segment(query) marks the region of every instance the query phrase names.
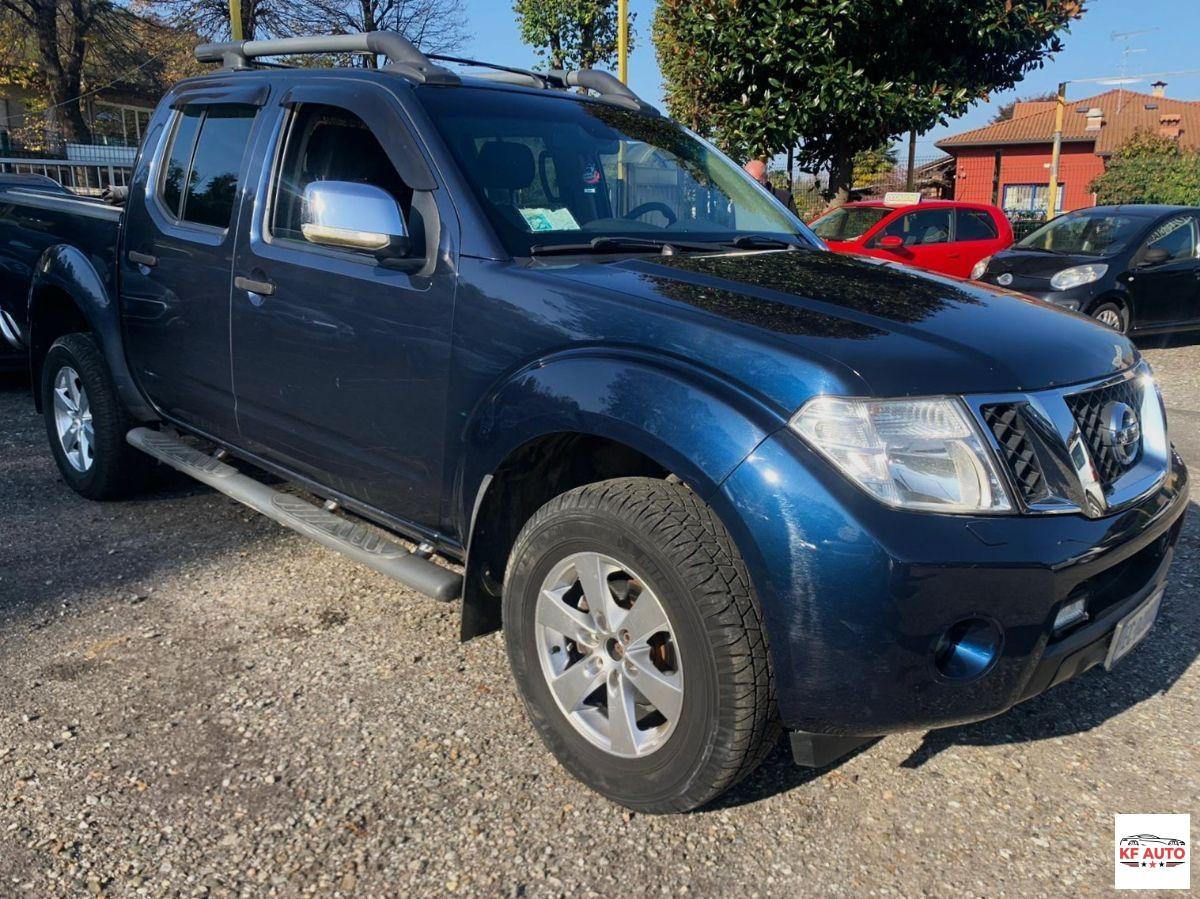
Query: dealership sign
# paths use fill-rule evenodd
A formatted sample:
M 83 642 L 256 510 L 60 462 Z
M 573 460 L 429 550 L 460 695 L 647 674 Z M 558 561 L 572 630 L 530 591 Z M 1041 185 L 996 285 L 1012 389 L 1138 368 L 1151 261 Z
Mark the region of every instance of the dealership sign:
M 1190 814 L 1117 814 L 1115 818 L 1114 841 L 1114 886 L 1119 889 L 1190 889 Z

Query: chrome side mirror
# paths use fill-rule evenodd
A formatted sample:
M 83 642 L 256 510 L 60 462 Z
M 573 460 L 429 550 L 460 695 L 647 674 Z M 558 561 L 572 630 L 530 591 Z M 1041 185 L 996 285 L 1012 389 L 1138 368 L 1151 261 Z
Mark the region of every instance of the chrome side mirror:
M 309 184 L 304 191 L 300 230 L 304 238 L 314 244 L 368 251 L 384 257 L 402 257 L 408 254 L 410 247 L 409 233 L 402 210 L 393 196 L 378 186 L 344 181 L 316 181 Z

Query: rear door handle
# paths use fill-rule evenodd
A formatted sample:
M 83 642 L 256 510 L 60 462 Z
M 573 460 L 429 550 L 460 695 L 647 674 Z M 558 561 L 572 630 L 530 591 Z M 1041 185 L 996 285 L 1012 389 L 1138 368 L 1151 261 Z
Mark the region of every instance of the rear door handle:
M 132 250 L 127 252 L 127 257 L 129 261 L 139 265 L 150 267 L 156 266 L 158 262 L 157 256 Z
M 264 296 L 274 296 L 276 289 L 274 284 L 268 281 L 263 281 L 255 280 L 241 276 L 235 276 L 234 283 L 235 288 Z

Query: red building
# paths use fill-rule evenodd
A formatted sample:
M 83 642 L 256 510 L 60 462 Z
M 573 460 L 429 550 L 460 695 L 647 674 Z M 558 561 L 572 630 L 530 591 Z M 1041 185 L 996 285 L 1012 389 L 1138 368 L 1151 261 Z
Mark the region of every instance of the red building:
M 956 159 L 954 199 L 999 205 L 1010 213 L 1044 213 L 1046 209 L 1055 119 L 1055 101 L 1017 102 L 1011 119 L 940 140 L 936 145 Z M 1108 157 L 1138 130 L 1165 135 L 1192 149 L 1200 147 L 1200 102 L 1167 99 L 1163 82 L 1153 85 L 1153 95 L 1117 89 L 1066 104 L 1059 171 L 1059 212 L 1094 205 L 1094 197 L 1088 187 L 1104 170 Z

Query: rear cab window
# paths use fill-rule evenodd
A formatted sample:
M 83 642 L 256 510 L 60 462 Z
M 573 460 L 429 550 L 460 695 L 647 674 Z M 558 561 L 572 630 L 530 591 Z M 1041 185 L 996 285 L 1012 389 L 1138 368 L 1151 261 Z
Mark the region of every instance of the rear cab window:
M 166 163 L 158 191 L 159 202 L 174 220 L 219 229 L 228 228 L 232 218 L 241 162 L 250 137 L 256 107 L 245 104 L 187 105 L 178 116 L 166 157 Z

